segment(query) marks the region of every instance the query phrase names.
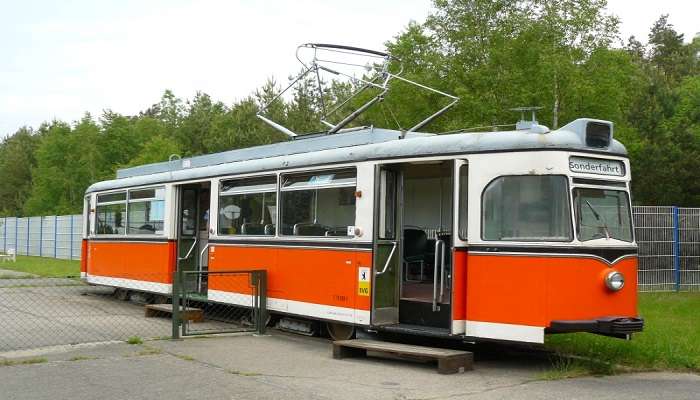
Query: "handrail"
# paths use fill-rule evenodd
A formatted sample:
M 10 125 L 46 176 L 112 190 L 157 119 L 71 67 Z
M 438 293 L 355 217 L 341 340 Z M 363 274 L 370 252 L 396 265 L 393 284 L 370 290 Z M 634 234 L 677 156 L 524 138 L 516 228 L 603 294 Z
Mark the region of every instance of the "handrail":
M 188 259 L 191 255 L 198 241 L 198 237 L 195 237 L 192 246 L 184 257 L 178 257 L 178 261 L 179 259 L 180 261 Z
M 202 264 L 203 266 L 202 260 L 203 262 L 202 258 L 204 254 L 205 251 L 209 248 L 211 243 L 207 243 L 204 247 L 200 253 L 199 258 L 200 267 Z
M 434 275 L 433 290 L 433 294 L 432 311 L 434 312 L 439 311 L 439 307 L 437 303 L 437 295 L 438 291 L 437 287 L 438 275 L 438 265 L 440 265 L 440 268 L 443 269 L 444 257 L 444 241 L 438 239 L 435 243 L 434 268 L 433 275 Z M 440 250 L 441 246 L 443 249 L 443 255 L 442 259 L 443 263 L 439 263 L 440 258 Z
M 394 240 L 392 249 L 388 257 L 384 267 L 382 271 L 378 271 L 376 272 L 376 276 L 378 276 L 384 274 L 387 270 L 389 266 L 391 260 L 395 251 L 397 246 L 397 242 L 395 241 Z
M 440 284 L 439 299 L 442 303 L 443 300 L 444 292 L 444 283 L 445 265 L 445 261 L 446 245 L 444 241 L 440 241 L 442 242 L 441 248 L 442 247 L 441 257 Z

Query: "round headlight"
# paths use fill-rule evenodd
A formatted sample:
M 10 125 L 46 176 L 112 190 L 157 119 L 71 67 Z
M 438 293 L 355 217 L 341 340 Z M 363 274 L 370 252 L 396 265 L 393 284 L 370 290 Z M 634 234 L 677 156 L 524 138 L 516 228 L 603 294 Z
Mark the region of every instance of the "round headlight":
M 624 287 L 625 280 L 623 274 L 617 271 L 611 271 L 606 275 L 605 279 L 605 283 L 606 287 L 612 291 L 618 291 Z

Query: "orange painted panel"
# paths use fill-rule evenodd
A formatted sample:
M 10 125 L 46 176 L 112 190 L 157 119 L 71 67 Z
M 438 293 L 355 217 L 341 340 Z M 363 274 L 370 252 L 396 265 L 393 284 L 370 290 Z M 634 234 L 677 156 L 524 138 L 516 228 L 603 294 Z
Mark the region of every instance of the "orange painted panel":
M 363 266 L 371 266 L 371 253 L 345 249 L 325 249 L 213 245 L 210 254 L 209 271 L 264 269 L 268 270 L 268 296 L 290 300 L 341 307 L 369 310 L 370 305 L 369 296 L 357 296 L 358 267 Z M 243 282 L 236 283 L 229 278 L 211 275 L 209 279 L 209 288 L 215 290 L 231 290 L 226 288 L 245 284 Z
M 88 241 L 87 274 L 92 275 L 164 283 L 172 283 L 172 275 L 175 264 L 175 243 L 171 241 L 167 242 L 114 242 Z
M 599 260 L 581 257 L 548 257 L 520 255 L 491 255 L 469 254 L 467 273 L 467 320 L 549 327 L 551 320 L 575 320 L 592 319 L 604 316 L 637 316 L 637 291 L 636 272 L 637 258 L 625 258 L 612 267 L 623 273 L 626 279 L 625 287 L 620 292 L 612 292 L 606 289 L 603 279 L 605 273 L 612 270 L 607 264 Z
M 466 250 L 458 250 L 453 252 L 453 274 L 452 299 L 452 320 L 466 320 L 466 303 L 467 297 L 466 293 L 467 285 L 467 264 L 468 254 Z
M 83 273 L 87 272 L 88 254 L 88 241 L 84 238 L 81 243 L 81 251 L 80 268 L 80 272 Z

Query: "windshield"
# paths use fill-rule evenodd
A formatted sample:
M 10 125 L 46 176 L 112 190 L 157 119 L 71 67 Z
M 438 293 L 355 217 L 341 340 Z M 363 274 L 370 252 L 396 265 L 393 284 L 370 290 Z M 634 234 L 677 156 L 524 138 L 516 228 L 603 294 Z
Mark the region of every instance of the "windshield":
M 580 241 L 584 241 L 601 238 L 622 240 L 623 241 L 632 242 L 632 231 L 628 195 L 624 191 L 600 189 L 576 188 L 574 192 L 574 202 L 576 217 L 576 225 L 577 235 Z

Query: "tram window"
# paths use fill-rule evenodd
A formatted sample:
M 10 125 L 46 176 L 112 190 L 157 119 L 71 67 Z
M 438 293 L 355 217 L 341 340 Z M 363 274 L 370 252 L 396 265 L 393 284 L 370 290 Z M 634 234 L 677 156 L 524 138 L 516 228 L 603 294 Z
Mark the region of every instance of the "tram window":
M 222 181 L 220 188 L 218 230 L 221 235 L 261 235 L 274 236 L 275 232 L 277 196 L 276 192 L 277 182 L 275 175 L 268 177 Z
M 482 236 L 484 240 L 515 241 L 569 241 L 573 240 L 567 184 L 565 176 L 543 175 L 541 176 L 506 176 L 495 179 L 484 190 L 482 200 Z
M 128 234 L 163 234 L 164 230 L 164 208 L 165 188 L 154 188 L 134 190 L 129 190 L 128 211 Z
M 467 239 L 468 223 L 468 165 L 462 165 L 459 169 L 459 216 L 458 227 L 460 239 L 465 240 Z
M 574 206 L 577 224 L 576 229 L 579 240 L 584 241 L 603 238 L 611 238 L 629 242 L 632 242 L 632 230 L 629 205 L 629 199 L 627 193 L 623 191 L 588 188 L 574 188 Z
M 356 170 L 325 171 L 320 173 L 291 175 L 284 176 L 281 191 L 282 233 L 286 235 L 305 236 L 347 236 L 348 227 L 355 225 L 355 212 Z
M 97 195 L 96 218 L 96 234 L 125 234 L 126 212 L 126 192 L 108 193 L 107 194 Z

